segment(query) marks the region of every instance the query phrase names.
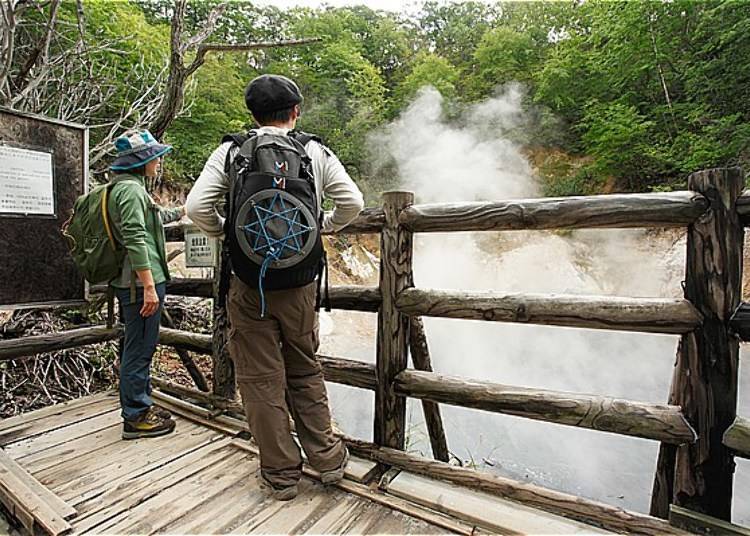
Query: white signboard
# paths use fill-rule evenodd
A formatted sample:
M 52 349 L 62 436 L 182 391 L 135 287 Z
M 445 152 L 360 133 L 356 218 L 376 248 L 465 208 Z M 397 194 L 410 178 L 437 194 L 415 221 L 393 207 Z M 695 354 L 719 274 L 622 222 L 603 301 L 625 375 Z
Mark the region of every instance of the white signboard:
M 0 145 L 0 213 L 10 214 L 55 216 L 55 208 L 52 153 L 25 149 L 7 145 Z
M 217 245 L 217 239 L 208 237 L 195 228 L 185 229 L 185 264 L 187 268 L 202 267 L 213 267 L 215 264 Z

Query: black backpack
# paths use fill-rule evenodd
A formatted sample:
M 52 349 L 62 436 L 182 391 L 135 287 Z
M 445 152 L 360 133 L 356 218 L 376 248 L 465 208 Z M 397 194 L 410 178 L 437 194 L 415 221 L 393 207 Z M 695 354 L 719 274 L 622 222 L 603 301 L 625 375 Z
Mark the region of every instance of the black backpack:
M 320 234 L 323 212 L 319 206 L 311 160 L 303 146 L 315 136 L 290 130 L 289 135 L 261 134 L 251 130 L 248 134 L 234 134 L 223 137 L 222 142 L 230 141 L 240 148 L 231 147 L 224 167 L 230 179 L 230 188 L 227 198 L 227 215 L 225 223 L 225 244 L 232 270 L 246 284 L 261 291 L 261 316 L 265 313 L 264 291 L 300 287 L 312 282 L 320 275 L 318 290 L 325 265 L 325 255 Z M 321 302 L 319 291 L 316 306 Z

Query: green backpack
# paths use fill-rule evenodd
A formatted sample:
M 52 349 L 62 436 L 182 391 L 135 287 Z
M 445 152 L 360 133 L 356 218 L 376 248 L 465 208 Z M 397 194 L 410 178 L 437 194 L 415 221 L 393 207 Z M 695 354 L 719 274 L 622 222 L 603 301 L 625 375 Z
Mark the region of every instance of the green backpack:
M 71 217 L 63 226 L 62 233 L 67 240 L 71 255 L 76 265 L 89 283 L 108 283 L 120 275 L 125 257 L 126 251 L 120 244 L 116 242 L 112 233 L 110 218 L 107 210 L 109 197 L 116 180 L 96 187 L 76 200 Z

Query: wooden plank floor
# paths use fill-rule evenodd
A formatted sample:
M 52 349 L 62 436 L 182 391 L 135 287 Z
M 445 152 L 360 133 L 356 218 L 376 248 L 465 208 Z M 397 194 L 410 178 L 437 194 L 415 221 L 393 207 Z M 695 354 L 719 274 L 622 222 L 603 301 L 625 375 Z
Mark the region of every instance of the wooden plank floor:
M 118 397 L 112 393 L 96 395 L 0 421 L 0 446 L 11 459 L 77 512 L 68 520 L 74 534 L 420 534 L 456 533 L 468 535 L 485 532 L 515 534 L 543 532 L 561 534 L 603 533 L 592 527 L 484 494 L 404 473 L 395 478 L 384 493 L 360 482 L 372 469 L 371 461 L 354 462 L 346 480 L 337 487 L 323 487 L 306 467 L 298 498 L 288 502 L 277 502 L 258 486 L 257 478 L 258 458 L 251 444 L 235 437 L 242 427 L 216 424 L 197 416 L 181 407 L 172 408 L 190 419 L 175 415 L 178 430 L 172 435 L 146 440 L 122 441 Z
M 74 534 L 224 534 L 292 533 L 379 534 L 422 534 L 449 533 L 446 529 L 336 488 L 325 487 L 308 477 L 302 480 L 299 498 L 286 503 L 275 501 L 259 488 L 256 475 L 258 460 L 254 454 L 233 444 L 231 437 L 178 417 L 176 434 L 147 440 L 122 441 L 117 396 L 97 395 L 85 401 L 80 400 L 0 421 L 0 445 L 8 455 L 54 493 L 76 509 L 77 515 L 70 520 Z

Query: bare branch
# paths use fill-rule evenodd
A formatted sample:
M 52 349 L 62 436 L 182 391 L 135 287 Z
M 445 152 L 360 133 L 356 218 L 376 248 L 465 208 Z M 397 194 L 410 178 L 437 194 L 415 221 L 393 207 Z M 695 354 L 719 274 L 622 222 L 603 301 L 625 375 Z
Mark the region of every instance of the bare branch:
M 41 63 L 43 72 L 49 57 L 49 51 L 57 20 L 57 16 L 60 5 L 60 0 L 53 0 L 50 7 L 50 14 L 44 37 L 40 42 L 36 48 L 32 50 L 22 68 L 15 78 L 13 85 L 16 89 L 22 87 L 25 83 L 27 77 L 33 68 L 39 63 Z
M 223 14 L 228 6 L 228 2 L 223 2 L 214 8 L 208 16 L 201 31 L 186 41 L 181 48 L 181 54 L 191 49 L 205 41 L 215 30 L 219 19 Z
M 164 93 L 160 91 L 164 84 L 166 70 L 165 66 L 157 75 L 152 83 L 145 88 L 140 95 L 120 111 L 119 116 L 106 126 L 110 127 L 108 133 L 89 152 L 89 161 L 91 167 L 113 152 L 112 141 L 119 132 L 123 130 L 125 125 L 129 128 L 137 129 L 149 124 L 153 121 L 164 98 Z M 148 72 L 138 73 L 136 79 L 141 81 L 150 77 Z M 141 68 L 145 69 L 145 65 L 141 64 Z
M 79 32 L 79 42 L 80 46 L 85 47 L 85 15 L 83 3 L 83 0 L 76 0 L 76 13 Z
M 10 99 L 11 93 L 9 85 L 9 77 L 15 53 L 15 41 L 16 23 L 15 0 L 0 0 L 0 14 L 2 17 L 2 24 L 0 27 L 0 57 L 3 61 L 0 64 L 0 97 L 4 103 Z

